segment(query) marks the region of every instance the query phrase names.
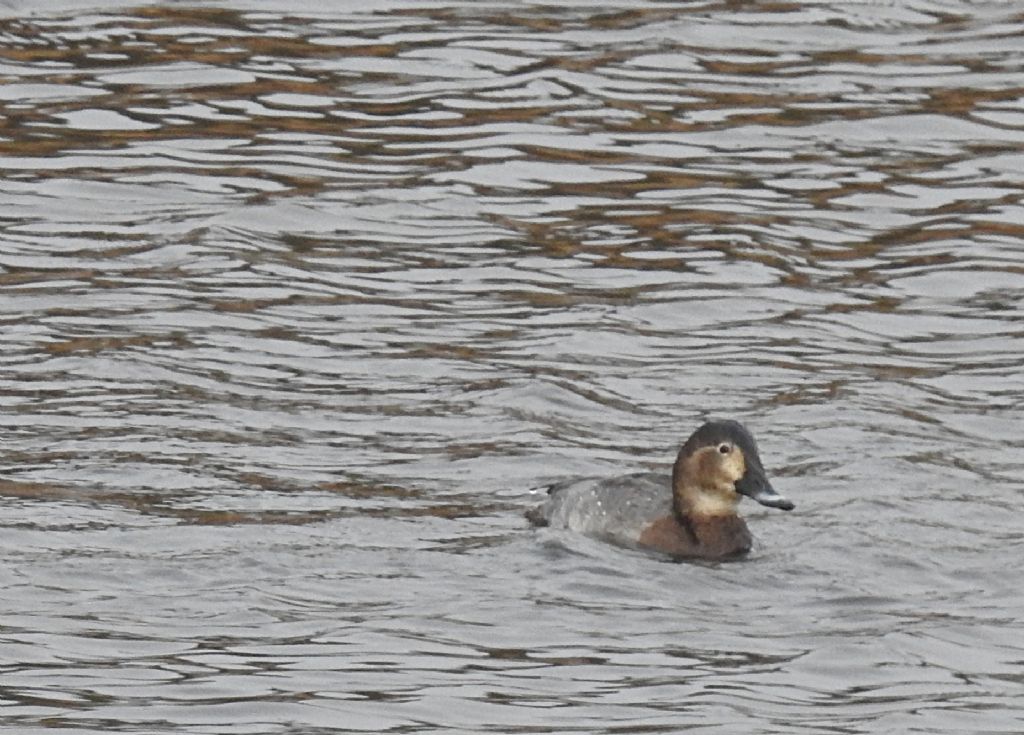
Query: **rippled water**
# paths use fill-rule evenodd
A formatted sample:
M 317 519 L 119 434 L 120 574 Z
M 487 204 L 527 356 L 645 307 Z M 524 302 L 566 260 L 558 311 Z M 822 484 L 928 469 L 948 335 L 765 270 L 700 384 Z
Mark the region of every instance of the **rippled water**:
M 444 3 L 375 1 L 356 4 L 255 3 L 10 13 L 0 24 L 0 421 L 0 584 L 0 725 L 21 733 L 620 732 L 1007 733 L 1024 731 L 1021 436 L 1024 348 L 1024 14 L 1017 3 L 938 0 L 897 3 Z M 553 479 L 664 467 L 687 434 L 707 415 L 742 419 L 756 432 L 775 485 L 798 503 L 791 515 L 745 506 L 759 545 L 749 561 L 722 565 L 672 564 L 555 532 L 530 530 L 521 514 Z

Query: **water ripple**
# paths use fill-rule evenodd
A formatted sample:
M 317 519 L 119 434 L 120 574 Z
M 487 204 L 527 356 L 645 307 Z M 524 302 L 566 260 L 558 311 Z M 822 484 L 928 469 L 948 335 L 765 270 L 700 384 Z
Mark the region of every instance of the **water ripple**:
M 121 730 L 196 733 L 672 731 L 866 732 L 1018 732 L 1024 720 L 1019 693 L 1021 591 L 1006 563 L 1024 540 L 1019 528 L 1022 311 L 1021 13 L 1006 3 L 924 0 L 892 5 L 578 4 L 542 6 L 378 0 L 355 9 L 272 3 L 78 10 L 58 2 L 0 19 L 0 169 L 3 479 L 1 723 L 20 732 Z M 529 531 L 520 515 L 546 483 L 571 476 L 664 468 L 689 430 L 706 415 L 741 417 L 756 431 L 772 478 L 799 504 L 793 515 L 747 508 L 757 547 L 744 564 L 672 564 L 559 533 Z

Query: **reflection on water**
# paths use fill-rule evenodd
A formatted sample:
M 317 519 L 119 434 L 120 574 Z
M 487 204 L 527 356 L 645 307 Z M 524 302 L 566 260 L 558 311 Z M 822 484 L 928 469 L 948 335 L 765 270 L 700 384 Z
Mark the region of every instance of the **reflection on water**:
M 1 723 L 22 732 L 670 732 L 1013 732 L 1022 729 L 1020 586 L 1010 561 L 1020 549 L 1024 188 L 1024 72 L 1018 48 L 1024 17 L 1011 3 L 925 0 L 899 4 L 496 5 L 371 2 L 358 9 L 260 3 L 7 17 L 0 52 L 0 275 L 3 564 Z M 801 503 L 789 516 L 750 509 L 760 545 L 749 562 L 718 566 L 669 564 L 525 525 L 532 489 L 557 478 L 665 466 L 679 441 L 706 415 L 743 418 L 756 433 L 776 485 Z

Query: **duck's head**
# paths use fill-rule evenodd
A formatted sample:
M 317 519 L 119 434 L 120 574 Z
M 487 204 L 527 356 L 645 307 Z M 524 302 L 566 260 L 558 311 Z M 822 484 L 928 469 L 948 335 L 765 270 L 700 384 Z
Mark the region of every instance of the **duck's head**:
M 735 514 L 740 497 L 744 495 L 766 506 L 787 510 L 793 509 L 793 503 L 775 491 L 767 479 L 754 438 L 741 423 L 730 420 L 708 421 L 695 431 L 682 446 L 673 469 L 673 492 L 676 511 L 683 515 L 718 516 Z

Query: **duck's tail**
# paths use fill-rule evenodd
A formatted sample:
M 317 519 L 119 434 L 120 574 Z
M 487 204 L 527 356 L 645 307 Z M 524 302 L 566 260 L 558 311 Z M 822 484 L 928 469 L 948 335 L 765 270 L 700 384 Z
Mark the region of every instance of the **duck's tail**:
M 525 511 L 524 515 L 534 526 L 541 527 L 549 526 L 549 522 L 544 513 L 544 505 L 542 504 L 533 507 Z
M 549 525 L 549 520 L 545 512 L 547 506 L 547 502 L 543 502 L 525 511 L 524 515 L 534 526 L 541 527 L 545 527 Z M 545 494 L 549 496 L 557 492 L 565 483 L 556 483 L 550 485 L 538 487 L 531 491 L 534 494 L 544 491 Z

